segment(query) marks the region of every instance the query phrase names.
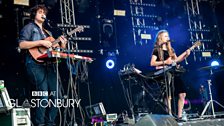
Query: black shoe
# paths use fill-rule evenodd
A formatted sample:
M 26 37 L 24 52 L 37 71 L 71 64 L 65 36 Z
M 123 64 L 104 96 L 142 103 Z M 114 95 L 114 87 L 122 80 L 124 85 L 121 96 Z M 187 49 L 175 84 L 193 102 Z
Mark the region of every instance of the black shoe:
M 183 117 L 180 117 L 175 120 L 178 122 L 186 122 L 188 120 L 181 118 Z

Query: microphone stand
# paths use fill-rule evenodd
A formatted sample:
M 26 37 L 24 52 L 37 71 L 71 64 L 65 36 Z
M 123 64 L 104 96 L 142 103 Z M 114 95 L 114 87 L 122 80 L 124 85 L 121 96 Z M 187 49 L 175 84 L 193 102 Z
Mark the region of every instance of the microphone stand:
M 50 24 L 50 20 L 46 19 L 45 20 L 45 21 L 50 28 L 53 29 L 52 25 Z
M 170 85 L 169 78 L 173 75 L 169 74 L 171 76 L 168 76 L 168 72 L 167 74 L 165 70 L 166 65 L 164 60 L 164 56 L 163 55 L 162 57 L 163 69 L 162 67 L 163 71 L 164 79 L 165 83 L 164 81 L 165 85 L 166 91 L 166 99 L 165 97 L 166 101 L 165 100 L 166 104 L 166 108 L 168 108 L 168 114 L 171 115 L 172 115 L 171 108 L 171 103 L 170 99 L 171 101 L 170 89 Z M 162 46 L 164 46 L 162 45 L 167 43 L 165 43 L 162 44 L 158 46 L 160 47 L 159 48 L 163 49 L 162 48 Z M 164 53 L 162 54 L 164 55 Z
M 77 93 L 77 77 L 76 75 L 75 80 L 73 79 L 72 72 L 72 65 L 74 60 L 72 60 L 69 58 L 68 57 L 69 73 L 69 80 L 67 89 L 67 93 L 65 94 L 63 98 L 66 100 L 68 100 L 71 95 L 71 97 L 72 99 L 79 100 L 79 97 Z M 70 125 L 77 126 L 76 116 L 76 112 L 74 107 L 73 106 L 70 110 L 69 107 L 66 107 L 64 110 L 63 115 L 64 119 L 63 126 L 68 125 L 66 124 Z M 45 17 L 41 17 L 44 19 L 45 19 L 45 23 L 50 27 L 48 28 L 54 29 L 54 28 L 58 30 L 62 31 L 63 35 L 64 34 L 66 30 L 64 29 L 62 29 L 58 27 L 53 27 L 50 23 L 51 21 Z M 71 52 L 70 51 L 72 47 L 72 43 L 68 38 L 67 47 L 66 45 L 68 52 L 69 56 Z M 70 117 L 68 117 L 71 120 L 67 120 L 67 113 Z M 78 105 L 79 109 L 81 109 L 80 107 L 82 106 Z M 57 91 L 58 89 L 58 83 L 57 85 Z M 57 68 L 58 66 L 58 61 L 57 63 Z M 61 86 L 62 90 L 64 90 L 63 87 L 62 88 Z M 76 48 L 78 48 L 77 46 L 76 44 Z M 58 73 L 57 76 L 59 77 Z M 58 98 L 58 95 L 57 96 Z

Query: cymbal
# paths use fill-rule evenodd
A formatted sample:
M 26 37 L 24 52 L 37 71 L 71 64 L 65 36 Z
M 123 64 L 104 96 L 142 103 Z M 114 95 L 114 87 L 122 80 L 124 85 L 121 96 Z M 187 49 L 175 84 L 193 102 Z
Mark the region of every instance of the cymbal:
M 217 66 L 207 66 L 199 68 L 198 70 L 224 70 L 224 65 L 221 65 Z

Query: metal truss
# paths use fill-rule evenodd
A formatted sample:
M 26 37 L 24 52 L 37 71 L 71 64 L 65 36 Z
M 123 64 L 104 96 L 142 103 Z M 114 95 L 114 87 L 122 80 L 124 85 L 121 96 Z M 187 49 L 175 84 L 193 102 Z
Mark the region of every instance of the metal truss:
M 61 16 L 61 20 L 62 24 L 67 24 L 74 25 L 76 24 L 75 19 L 74 3 L 74 0 L 60 0 L 60 4 Z
M 74 27 L 65 28 L 64 26 L 67 25 L 69 26 L 70 25 L 76 26 L 75 14 L 74 5 L 74 0 L 60 0 L 60 4 L 61 18 L 61 22 L 62 24 L 58 25 L 60 28 L 60 25 L 62 26 L 61 29 L 62 27 L 63 31 L 67 33 L 74 29 Z M 77 46 L 79 45 L 75 44 L 73 45 L 68 45 L 68 48 L 71 49 L 76 49 L 78 48 Z M 74 38 L 74 37 L 76 38 L 77 36 L 75 32 L 70 38 Z
M 129 0 L 130 6 L 131 15 L 133 31 L 134 43 L 136 45 L 138 44 L 143 45 L 143 43 L 147 44 L 150 39 L 151 41 L 151 34 L 148 33 L 150 29 L 151 30 L 157 30 L 159 29 L 158 26 L 154 25 L 150 25 L 156 23 L 153 23 L 155 18 L 157 18 L 157 16 L 152 14 L 146 13 L 146 11 L 145 10 L 150 8 L 151 10 L 155 10 L 156 4 L 155 6 L 154 2 L 148 3 L 143 2 L 143 0 Z
M 75 18 L 74 1 L 75 0 L 60 0 L 61 21 L 62 24 L 58 24 L 58 27 L 60 27 L 64 30 L 63 31 L 67 33 L 74 29 L 74 27 L 77 27 Z M 78 68 L 79 70 L 77 63 L 81 63 L 79 62 L 73 62 L 75 61 L 68 58 L 67 64 L 69 64 L 68 69 L 69 67 L 69 80 L 68 85 L 67 92 L 64 97 L 68 98 L 67 99 L 71 98 L 72 99 L 79 100 L 79 95 L 77 90 L 78 78 L 78 77 L 73 78 L 73 74 L 72 69 L 77 69 L 76 72 L 78 72 Z M 68 125 L 68 124 L 71 125 L 77 126 L 75 108 L 73 107 L 70 108 L 68 107 L 64 109 L 64 115 L 63 126 Z M 78 49 L 78 45 L 76 41 L 77 40 L 77 35 L 75 32 L 72 36 L 67 39 L 69 40 L 67 46 L 68 53 L 72 53 L 73 49 L 74 50 L 80 51 Z M 77 107 L 79 108 L 80 114 L 82 118 L 82 122 L 84 125 L 84 118 L 81 105 L 79 104 Z M 85 65 L 85 70 L 87 70 L 86 67 L 86 63 L 84 63 Z M 84 40 L 87 38 L 83 38 L 80 40 Z M 86 71 L 82 73 L 89 73 Z M 76 73 L 77 75 L 75 76 L 78 76 L 78 73 Z M 74 40 L 75 42 L 75 43 L 73 42 Z
M 66 33 L 70 32 L 72 30 L 76 27 L 78 26 L 82 26 L 84 28 L 90 28 L 90 25 L 76 25 L 75 8 L 74 6 L 75 2 L 74 0 L 60 0 L 60 4 L 61 18 L 61 24 L 56 25 L 61 28 L 62 28 L 62 30 Z M 91 41 L 91 38 L 89 37 L 77 37 L 77 34 L 75 33 L 68 39 L 71 41 Z M 77 42 L 72 42 L 72 44 L 67 46 L 70 49 L 78 49 L 78 46 Z
M 188 28 L 190 35 L 190 40 L 192 43 L 192 44 L 197 41 L 201 41 L 202 43 L 202 47 L 199 47 L 193 51 L 194 58 L 195 62 L 199 56 L 199 59 L 200 61 L 202 56 L 206 58 L 206 57 L 210 57 L 208 56 L 203 56 L 203 52 L 205 54 L 210 52 L 211 54 L 212 49 L 208 49 L 208 43 L 212 42 L 211 41 L 211 39 L 209 39 L 208 35 L 210 32 L 210 30 L 208 29 L 206 29 L 206 25 L 205 25 L 200 17 L 201 17 L 199 3 L 201 2 L 198 0 L 186 0 L 186 7 L 188 18 L 189 30 Z M 200 52 L 200 55 L 196 54 L 196 52 Z

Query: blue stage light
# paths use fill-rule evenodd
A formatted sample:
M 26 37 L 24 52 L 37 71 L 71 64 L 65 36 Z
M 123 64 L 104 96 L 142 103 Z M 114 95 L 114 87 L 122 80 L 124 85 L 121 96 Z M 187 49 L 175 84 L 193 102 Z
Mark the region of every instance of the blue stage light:
M 106 67 L 109 69 L 113 69 L 115 65 L 115 61 L 111 59 L 108 59 L 106 62 Z
M 218 61 L 215 60 L 211 62 L 211 66 L 219 66 L 220 65 Z

